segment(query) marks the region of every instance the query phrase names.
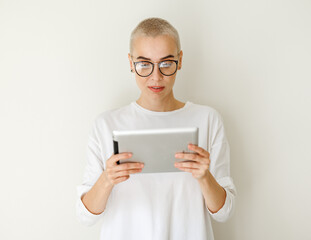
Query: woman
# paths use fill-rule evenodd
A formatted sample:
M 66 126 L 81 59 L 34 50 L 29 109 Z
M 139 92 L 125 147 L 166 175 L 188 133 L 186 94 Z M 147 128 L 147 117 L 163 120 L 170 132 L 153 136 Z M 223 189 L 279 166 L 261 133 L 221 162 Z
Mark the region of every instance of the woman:
M 150 18 L 141 22 L 132 32 L 130 43 L 130 52 L 128 56 L 131 70 L 135 75 L 136 82 L 141 92 L 139 99 L 121 108 L 107 111 L 99 115 L 94 122 L 89 139 L 87 157 L 88 162 L 82 185 L 78 186 L 77 214 L 81 222 L 87 225 L 92 225 L 101 218 L 103 222 L 101 234 L 101 239 L 199 239 L 214 239 L 211 223 L 210 216 L 218 221 L 225 221 L 232 215 L 236 193 L 235 187 L 230 176 L 230 165 L 229 146 L 226 138 L 221 116 L 213 108 L 189 102 L 184 103 L 174 97 L 173 88 L 177 73 L 181 69 L 183 53 L 180 49 L 179 37 L 175 28 L 165 20 L 158 18 Z M 195 127 L 199 127 L 199 146 L 189 145 L 189 149 L 196 154 L 176 154 L 176 158 L 192 160 L 192 162 L 175 163 L 175 167 L 181 172 L 167 173 L 135 174 L 142 171 L 143 162 L 117 164 L 118 160 L 132 158 L 130 153 L 113 154 L 112 135 L 112 130 L 123 130 L 180 127 Z

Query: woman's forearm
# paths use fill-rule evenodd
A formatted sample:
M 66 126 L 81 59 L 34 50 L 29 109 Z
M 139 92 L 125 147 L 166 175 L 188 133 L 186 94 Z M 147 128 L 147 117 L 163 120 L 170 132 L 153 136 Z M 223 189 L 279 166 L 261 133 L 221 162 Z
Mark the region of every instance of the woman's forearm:
M 225 202 L 226 198 L 226 192 L 222 186 L 220 186 L 210 172 L 209 171 L 206 177 L 199 180 L 200 187 L 204 197 L 206 205 L 211 212 L 214 213 L 218 212 L 223 206 Z
M 85 194 L 83 195 L 81 199 L 83 203 L 88 210 L 90 212 L 97 215 L 101 213 L 105 210 L 107 202 L 113 187 L 113 186 L 109 181 L 108 182 L 105 174 L 107 173 L 103 172 L 98 179 L 91 189 Z

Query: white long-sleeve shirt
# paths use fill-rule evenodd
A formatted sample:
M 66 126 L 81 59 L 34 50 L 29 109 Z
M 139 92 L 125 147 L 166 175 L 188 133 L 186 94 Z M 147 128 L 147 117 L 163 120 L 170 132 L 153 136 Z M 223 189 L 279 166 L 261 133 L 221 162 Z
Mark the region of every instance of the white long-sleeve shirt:
M 208 240 L 214 239 L 210 216 L 217 221 L 224 222 L 231 216 L 234 208 L 236 190 L 230 175 L 230 151 L 221 115 L 211 107 L 192 103 L 188 101 L 183 108 L 167 112 L 150 111 L 133 102 L 124 107 L 107 111 L 97 116 L 92 126 L 89 136 L 87 152 L 87 164 L 82 184 L 77 187 L 78 198 L 76 207 L 78 219 L 84 224 L 89 226 L 94 224 L 102 218 L 101 239 L 107 239 L 112 240 L 117 239 L 138 240 L 143 239 L 166 240 L 181 240 L 185 239 Z M 205 203 L 198 181 L 189 173 L 184 172 L 160 173 L 148 173 L 132 174 L 129 179 L 114 186 L 107 203 L 105 211 L 99 215 L 95 215 L 88 211 L 81 200 L 81 196 L 90 190 L 105 168 L 105 163 L 113 154 L 112 130 L 125 130 L 163 128 L 171 128 L 174 127 L 199 127 L 199 146 L 210 152 L 210 171 L 217 181 L 226 191 L 226 198 L 224 206 L 216 213 L 211 213 Z

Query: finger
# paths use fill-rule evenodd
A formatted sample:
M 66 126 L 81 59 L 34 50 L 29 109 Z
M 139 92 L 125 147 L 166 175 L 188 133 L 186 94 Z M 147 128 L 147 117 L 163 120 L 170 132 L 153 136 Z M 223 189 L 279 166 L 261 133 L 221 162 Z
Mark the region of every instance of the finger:
M 180 168 L 181 171 L 188 172 L 192 174 L 194 176 L 192 177 L 198 178 L 202 178 L 200 177 L 204 176 L 204 172 L 203 172 L 199 170 L 187 168 Z
M 182 167 L 177 169 L 180 169 L 181 171 L 188 172 L 193 174 L 197 173 L 198 170 L 196 169 L 188 168 L 187 168 Z
M 176 158 L 181 159 L 190 160 L 192 161 L 203 162 L 201 163 L 205 162 L 204 158 L 201 158 L 203 157 L 195 153 L 176 153 L 175 156 Z
M 107 161 L 107 163 L 106 161 L 107 165 L 116 165 L 119 160 L 123 160 L 131 158 L 133 154 L 128 152 L 124 152 L 126 153 L 121 153 L 112 155 Z
M 206 157 L 209 158 L 210 154 L 209 152 L 202 148 L 198 146 L 193 144 L 189 144 L 188 147 L 189 149 L 194 151 L 201 155 Z
M 190 161 L 192 162 L 176 162 L 175 165 L 176 167 L 181 168 L 199 169 L 200 169 L 202 164 L 200 164 L 196 162 Z
M 123 170 L 124 171 L 115 172 L 115 175 L 114 173 L 113 178 L 124 177 L 129 175 L 132 174 L 141 172 L 142 170 L 140 167 L 139 169 Z
M 123 170 L 137 169 L 145 167 L 144 166 L 144 164 L 139 162 L 134 162 L 136 163 L 123 163 L 119 165 L 117 165 L 112 169 L 116 172 Z
M 126 180 L 129 179 L 130 176 L 129 175 L 127 176 L 117 178 L 112 182 L 115 184 L 117 184 Z

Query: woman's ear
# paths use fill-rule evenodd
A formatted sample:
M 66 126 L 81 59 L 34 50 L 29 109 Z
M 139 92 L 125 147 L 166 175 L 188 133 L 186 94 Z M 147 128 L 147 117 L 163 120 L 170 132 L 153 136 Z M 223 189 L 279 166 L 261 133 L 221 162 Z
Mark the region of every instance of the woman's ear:
M 131 55 L 132 54 L 128 53 L 128 57 L 130 65 L 130 68 L 131 72 L 134 72 L 134 68 L 132 58 L 131 60 Z
M 179 56 L 178 62 L 179 60 L 178 65 L 178 69 L 179 71 L 182 67 L 182 63 L 183 51 L 181 50 L 180 49 Z

